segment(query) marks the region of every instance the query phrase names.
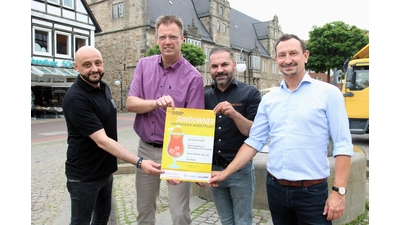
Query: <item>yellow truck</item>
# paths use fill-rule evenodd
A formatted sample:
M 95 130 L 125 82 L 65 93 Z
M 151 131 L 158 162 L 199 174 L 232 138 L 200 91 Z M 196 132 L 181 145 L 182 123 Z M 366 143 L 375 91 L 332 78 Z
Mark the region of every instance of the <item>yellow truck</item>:
M 341 78 L 342 83 L 341 88 L 344 98 L 349 121 L 350 130 L 352 134 L 362 134 L 369 133 L 369 44 L 368 44 L 354 55 L 352 60 L 346 61 L 343 67 L 343 71 L 344 73 Z

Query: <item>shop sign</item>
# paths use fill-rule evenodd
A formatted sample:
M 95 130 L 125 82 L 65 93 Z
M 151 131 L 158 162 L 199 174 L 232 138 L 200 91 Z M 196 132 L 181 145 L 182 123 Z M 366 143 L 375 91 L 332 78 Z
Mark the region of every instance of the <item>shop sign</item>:
M 61 60 L 62 67 L 73 68 L 75 68 L 73 66 L 73 62 L 68 60 L 63 60 L 62 62 Z
M 36 59 L 32 57 L 31 60 L 31 64 L 34 65 L 40 65 L 45 66 L 58 67 L 58 62 L 54 61 L 51 61 L 47 59 Z M 61 62 L 60 60 L 61 66 L 62 67 L 69 68 L 73 68 L 73 62 L 69 60 L 62 60 Z

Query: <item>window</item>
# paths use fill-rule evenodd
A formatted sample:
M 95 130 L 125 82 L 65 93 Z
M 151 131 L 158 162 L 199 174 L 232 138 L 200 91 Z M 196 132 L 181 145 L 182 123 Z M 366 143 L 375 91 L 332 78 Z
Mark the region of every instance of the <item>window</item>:
M 206 62 L 209 62 L 209 56 L 211 49 L 206 47 L 204 51 L 205 51 L 206 59 L 205 58 Z
M 74 8 L 74 4 L 73 6 L 74 1 L 72 0 L 63 0 L 63 6 L 66 7 L 70 8 Z
M 51 82 L 51 78 L 49 77 L 39 77 L 38 83 L 39 82 L 43 83 L 47 83 Z
M 223 22 L 222 27 L 222 31 L 225 32 L 226 30 L 226 26 Z
M 281 71 L 278 70 L 276 62 L 273 62 L 273 66 L 272 71 L 273 69 L 273 74 L 279 73 Z
M 185 43 L 190 44 L 201 47 L 201 41 L 196 40 L 188 38 L 186 38 L 184 39 Z
M 59 0 L 48 0 L 46 1 L 52 3 L 56 4 L 60 4 Z
M 113 7 L 113 18 L 123 17 L 123 12 L 124 6 L 123 8 L 123 3 L 116 3 L 118 4 L 114 4 Z
M 77 79 L 75 78 L 66 78 L 66 82 L 68 83 L 72 83 Z
M 49 29 L 41 28 L 35 28 L 34 26 L 33 30 L 34 38 L 33 48 L 33 52 L 36 54 L 45 55 L 50 55 L 51 53 L 51 32 Z
M 322 81 L 322 76 L 317 76 L 316 79 Z
M 222 15 L 223 13 L 223 6 L 219 6 L 219 15 Z
M 261 57 L 252 55 L 251 57 L 250 55 L 250 69 L 258 69 L 259 71 L 260 67 L 260 58 Z
M 65 79 L 66 78 L 60 77 L 62 78 L 57 77 L 53 77 L 52 80 L 54 83 L 64 83 Z
M 245 61 L 244 57 L 243 59 L 240 58 L 240 54 L 238 53 L 236 54 L 235 55 L 236 63 L 239 63 L 243 61 L 244 63 Z
M 342 82 L 342 76 L 340 75 L 338 76 L 336 76 L 336 82 L 337 84 L 341 84 Z
M 217 26 L 216 24 L 217 28 L 217 31 L 220 30 L 220 24 L 218 20 L 217 22 Z
M 263 60 L 262 72 L 267 72 L 267 61 L 265 61 Z
M 352 88 L 349 89 L 353 90 L 362 90 L 368 87 L 369 87 L 369 70 L 361 69 L 363 70 L 354 70 L 355 74 L 355 86 Z
M 70 38 L 70 34 L 58 32 L 56 32 L 55 36 L 55 40 L 56 56 L 66 56 L 70 57 L 71 56 L 70 52 L 71 52 Z
M 80 47 L 88 45 L 88 39 L 87 37 L 83 37 L 75 36 L 75 50 L 74 48 L 75 52 L 74 50 L 75 53 Z

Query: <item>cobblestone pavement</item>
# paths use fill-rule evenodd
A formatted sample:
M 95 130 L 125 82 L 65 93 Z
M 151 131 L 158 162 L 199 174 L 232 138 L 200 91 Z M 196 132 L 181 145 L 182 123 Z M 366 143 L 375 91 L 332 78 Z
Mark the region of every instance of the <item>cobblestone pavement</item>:
M 31 224 L 51 225 L 53 222 L 58 212 L 58 209 L 63 199 L 66 188 L 65 182 L 66 182 L 64 166 L 65 160 L 66 140 L 60 140 L 45 143 L 33 144 L 31 146 Z
M 69 201 L 66 188 L 65 167 L 65 157 L 67 145 L 66 139 L 60 139 L 31 144 L 31 224 L 44 225 L 59 225 L 59 220 L 60 210 L 64 201 Z M 114 175 L 114 184 L 113 189 L 114 203 L 116 222 L 113 224 L 124 225 L 136 225 L 137 212 L 136 209 L 136 195 L 134 178 L 134 174 Z M 191 212 L 193 220 L 193 225 L 210 224 L 220 224 L 213 201 L 205 201 L 205 203 Z M 138 139 L 132 129 L 119 131 L 118 137 L 120 143 L 136 154 L 135 148 L 138 144 Z M 169 204 L 166 181 L 161 181 L 161 189 L 157 204 L 157 212 L 161 213 L 168 210 Z M 254 224 L 264 225 L 267 221 L 270 217 L 268 210 L 254 210 Z M 68 213 L 68 215 L 64 215 L 65 220 L 69 219 L 68 207 L 64 213 Z M 64 224 L 69 224 L 66 220 Z
M 69 195 L 66 189 L 65 166 L 65 157 L 67 145 L 65 138 L 60 139 L 31 144 L 31 224 L 40 225 L 53 225 L 68 224 L 69 212 Z M 136 225 L 136 219 L 137 215 L 136 206 L 136 194 L 135 189 L 134 174 L 114 175 L 114 183 L 113 194 L 114 200 L 115 218 L 110 218 L 109 224 L 128 225 Z M 192 209 L 191 215 L 193 220 L 193 225 L 206 225 L 211 224 L 220 225 L 219 219 L 212 201 L 206 201 L 198 207 Z M 119 131 L 118 136 L 120 143 L 134 153 L 138 143 L 138 139 L 133 130 L 131 128 Z M 162 181 L 161 190 L 157 205 L 158 216 L 168 211 L 169 205 L 166 182 Z M 253 224 L 262 225 L 272 225 L 269 210 L 261 210 L 253 209 L 254 220 Z M 367 201 L 369 198 L 369 183 L 367 180 Z M 362 224 L 368 224 L 368 215 L 367 218 Z
M 114 186 L 115 208 L 118 225 L 137 225 L 136 220 L 137 215 L 136 212 L 136 194 L 134 188 L 134 174 L 127 174 L 123 175 L 114 175 Z M 190 213 L 193 220 L 192 225 L 211 225 L 209 224 L 221 225 L 213 201 L 206 201 L 205 203 Z M 253 209 L 253 225 L 272 225 L 272 221 L 269 210 Z M 169 209 L 169 203 L 167 191 L 167 186 L 165 181 L 161 181 L 161 188 L 160 196 L 157 203 L 157 212 L 160 213 Z M 369 201 L 369 181 L 367 178 L 366 191 L 366 200 Z M 369 224 L 369 212 L 366 218 L 358 224 L 363 225 Z
M 122 175 L 114 175 L 114 188 L 115 208 L 118 225 L 137 225 L 136 220 L 137 216 L 136 211 L 136 193 L 134 189 L 134 174 L 126 174 Z M 219 219 L 213 201 L 205 201 L 205 203 L 195 209 L 190 213 L 193 220 L 192 225 L 198 225 L 213 224 L 220 225 Z M 160 213 L 169 209 L 169 203 L 167 190 L 168 190 L 166 182 L 161 180 L 160 195 L 157 204 L 157 212 Z M 255 225 L 266 225 L 270 217 L 269 210 L 263 210 L 253 209 L 254 218 L 253 223 Z

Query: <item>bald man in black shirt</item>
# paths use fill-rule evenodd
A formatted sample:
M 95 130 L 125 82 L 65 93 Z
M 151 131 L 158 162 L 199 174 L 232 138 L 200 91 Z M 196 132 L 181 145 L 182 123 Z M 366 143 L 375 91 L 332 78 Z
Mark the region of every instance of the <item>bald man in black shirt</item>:
M 71 225 L 80 224 L 93 224 L 107 224 L 111 210 L 113 174 L 117 169 L 117 158 L 136 165 L 138 169 L 142 169 L 147 174 L 157 175 L 163 172 L 158 164 L 150 160 L 143 160 L 129 151 L 117 142 L 117 110 L 108 85 L 101 80 L 104 75 L 103 60 L 101 54 L 96 48 L 89 46 L 83 46 L 76 52 L 75 57 L 74 68 L 79 74 L 76 80 L 66 93 L 63 102 L 63 109 L 67 126 L 68 140 L 67 159 L 65 164 L 67 180 L 67 186 L 71 199 Z

